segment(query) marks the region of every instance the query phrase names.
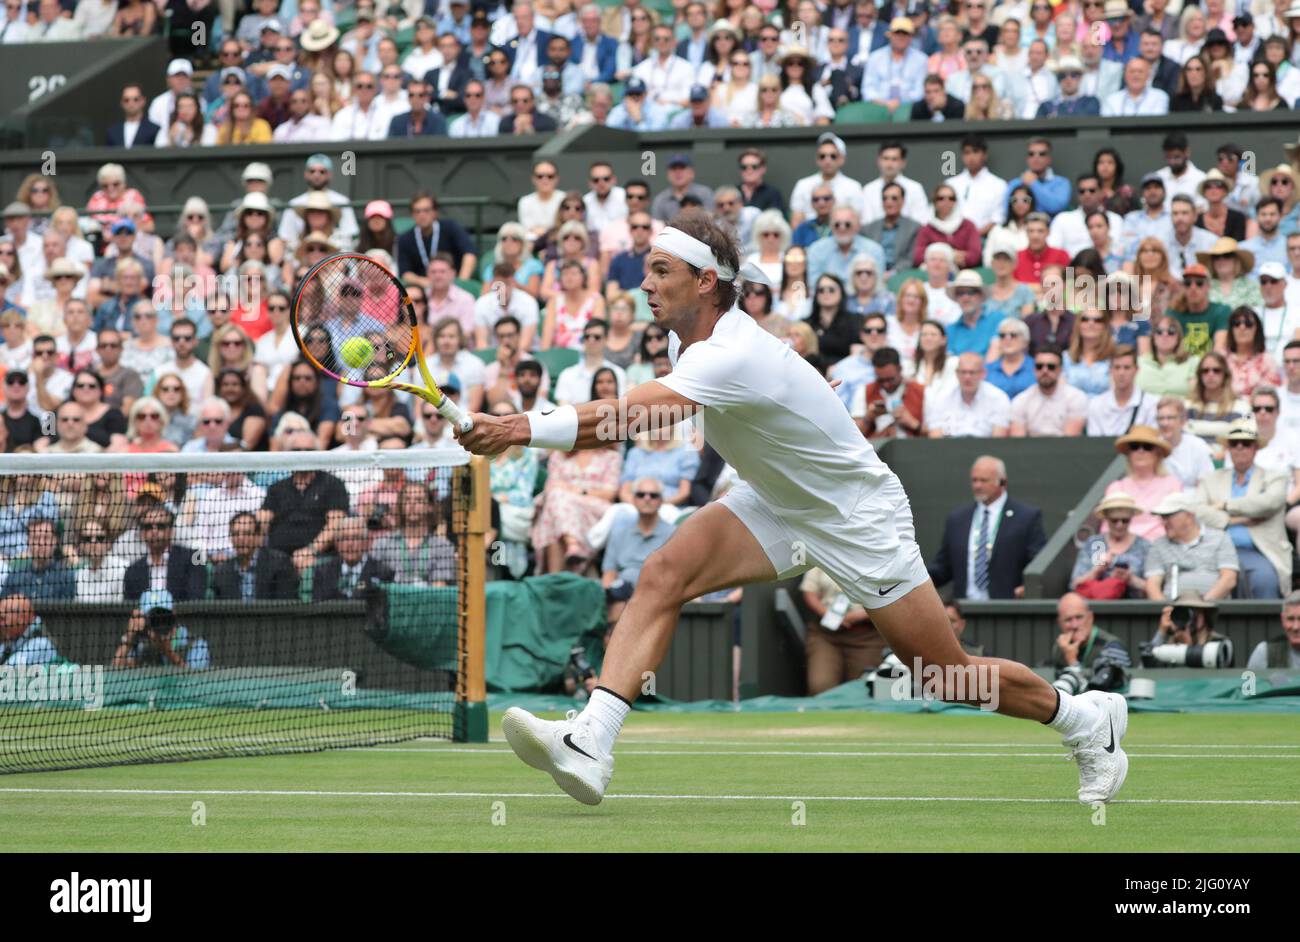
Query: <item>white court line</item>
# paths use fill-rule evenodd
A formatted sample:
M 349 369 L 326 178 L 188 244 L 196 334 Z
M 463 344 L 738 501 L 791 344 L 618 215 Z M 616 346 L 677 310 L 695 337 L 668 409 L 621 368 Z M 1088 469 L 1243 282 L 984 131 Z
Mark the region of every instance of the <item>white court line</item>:
M 733 756 L 802 758 L 807 757 L 947 757 L 977 759 L 994 757 L 1041 758 L 1060 758 L 1068 755 L 1061 747 L 1043 747 L 1048 751 L 1030 752 L 1004 752 L 876 751 L 731 750 L 718 752 L 699 750 L 654 750 L 618 749 L 617 756 L 672 756 L 727 757 Z M 448 746 L 439 748 L 359 747 L 346 751 L 418 754 L 423 755 L 454 754 L 487 755 L 509 755 L 513 752 L 509 748 Z M 1139 753 L 1127 752 L 1130 758 L 1153 759 L 1300 759 L 1300 754 L 1205 754 Z
M 1043 747 L 1050 744 L 1039 742 L 971 742 L 884 740 L 838 740 L 832 737 L 811 736 L 802 740 L 772 740 L 760 737 L 744 740 L 705 740 L 620 738 L 619 742 L 625 744 L 652 745 L 770 746 L 782 745 L 799 746 L 820 745 L 827 746 L 839 745 L 850 746 L 899 746 L 969 748 Z M 1300 749 L 1300 743 L 1289 744 L 1197 743 L 1141 743 L 1142 748 L 1251 749 Z M 446 742 L 429 738 L 421 738 L 411 742 Z
M 180 795 L 274 797 L 335 797 L 459 799 L 500 799 L 509 798 L 568 799 L 561 793 L 498 792 L 465 792 L 351 791 L 268 789 L 157 789 L 35 788 L 11 787 L 0 789 L 0 793 L 45 794 L 83 794 L 121 796 L 143 796 Z M 981 797 L 975 796 L 872 796 L 850 795 L 769 795 L 617 793 L 605 795 L 605 800 L 736 801 L 794 801 L 873 802 L 1078 804 L 1075 799 L 1060 798 Z M 1110 804 L 1228 805 L 1299 806 L 1300 800 L 1238 799 L 1183 799 L 1161 798 L 1117 800 Z

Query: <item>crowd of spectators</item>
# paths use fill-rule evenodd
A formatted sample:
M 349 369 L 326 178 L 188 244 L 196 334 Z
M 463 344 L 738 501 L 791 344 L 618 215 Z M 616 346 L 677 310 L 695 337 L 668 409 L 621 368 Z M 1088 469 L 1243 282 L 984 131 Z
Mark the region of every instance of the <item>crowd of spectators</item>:
M 123 121 L 109 132 L 109 145 L 173 147 L 442 135 L 473 137 L 542 132 L 593 123 L 639 131 L 699 127 L 771 128 L 829 124 L 839 111 L 921 120 L 989 120 L 1089 116 L 1134 117 L 1182 112 L 1241 112 L 1292 109 L 1300 92 L 1300 7 L 1283 0 L 1198 5 L 1178 0 L 1035 0 L 791 1 L 677 0 L 670 10 L 632 0 L 613 6 L 562 0 L 403 0 L 399 2 L 300 0 L 6 0 L 0 43 L 62 42 L 165 33 L 176 57 L 166 68 L 167 90 L 148 102 L 137 85 L 122 95 Z M 1079 218 L 1074 251 L 1087 246 L 1088 233 Z M 195 81 L 195 66 L 214 67 L 208 79 Z
M 988 142 L 976 132 L 959 139 L 960 168 L 928 191 L 907 173 L 907 144 L 890 138 L 864 156 L 827 130 L 809 151 L 809 172 L 787 192 L 769 183 L 763 150 L 743 149 L 731 180 L 698 181 L 690 154 L 672 154 L 659 177 L 619 179 L 610 163 L 594 161 L 580 181 L 541 158 L 519 189 L 515 217 L 482 241 L 442 213 L 433 192 L 379 194 L 356 213 L 325 153 L 307 158 L 298 196 L 275 200 L 269 166 L 252 161 L 219 206 L 191 196 L 174 228 L 159 227 L 124 162 L 104 164 L 85 207 L 65 204 L 55 177 L 31 173 L 4 208 L 0 253 L 0 323 L 4 450 L 62 454 L 459 448 L 437 411 L 403 394 L 327 383 L 298 350 L 288 323 L 293 289 L 311 264 L 336 251 L 364 251 L 401 274 L 421 319 L 434 378 L 466 408 L 502 414 L 616 396 L 671 369 L 665 332 L 652 322 L 639 288 L 651 239 L 676 212 L 698 206 L 725 223 L 773 284 L 747 284 L 740 307 L 827 377 L 866 437 L 1113 437 L 1128 466 L 1100 504 L 1070 581 L 1083 597 L 1172 599 L 1189 586 L 1208 598 L 1282 598 L 1292 586 L 1291 532 L 1300 526 L 1300 149 L 1249 155 L 1233 141 L 1194 155 L 1184 133 L 1166 135 L 1161 164 L 1129 170 L 1117 149 L 1103 146 L 1073 182 L 1055 172 L 1050 141 L 1028 139 L 1021 171 L 1005 180 L 990 171 Z M 545 132 L 588 121 L 633 129 L 826 125 L 838 109 L 865 104 L 927 120 L 1288 108 L 1300 90 L 1300 12 L 1284 5 L 1235 16 L 1151 0 L 1143 16 L 1116 2 L 916 5 L 798 1 L 784 11 L 734 2 L 677 4 L 673 23 L 634 2 L 603 9 L 566 3 L 334 5 L 318 0 L 156 4 L 7 4 L 0 43 L 151 33 L 165 19 L 223 24 L 211 77 L 195 83 L 206 53 L 178 48 L 157 98 L 130 84 L 106 143 L 123 148 Z M 0 524 L 6 593 L 41 598 L 229 595 L 282 598 L 348 594 L 376 579 L 444 584 L 451 578 L 444 480 L 340 480 L 323 473 L 268 481 L 255 474 L 77 478 L 7 477 Z M 683 514 L 723 492 L 735 475 L 688 427 L 600 450 L 558 455 L 516 447 L 491 461 L 496 577 L 570 570 L 604 580 L 614 621 L 643 561 Z M 963 598 L 1013 597 L 1043 535 L 1035 510 L 1007 503 L 1005 469 L 988 457 L 975 505 L 956 511 L 931 572 Z M 303 338 L 319 359 L 338 354 L 327 322 Z M 200 585 L 181 562 L 200 548 L 212 565 Z M 834 593 L 814 579 L 805 591 L 828 604 Z M 284 519 L 312 515 L 292 540 Z

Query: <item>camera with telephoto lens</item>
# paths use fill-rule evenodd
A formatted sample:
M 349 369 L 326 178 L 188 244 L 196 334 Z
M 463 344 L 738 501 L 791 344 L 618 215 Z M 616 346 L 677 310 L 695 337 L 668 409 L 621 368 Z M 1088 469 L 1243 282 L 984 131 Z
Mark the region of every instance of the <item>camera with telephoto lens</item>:
M 1231 667 L 1233 660 L 1233 647 L 1230 639 L 1208 641 L 1203 645 L 1194 645 L 1148 642 L 1139 645 L 1142 665 L 1147 668 L 1165 666 L 1200 668 L 1222 668 Z
M 573 681 L 575 688 L 579 690 L 583 689 L 586 680 L 595 677 L 596 673 L 586 656 L 585 648 L 581 644 L 572 646 L 564 671 L 565 681 Z
M 1089 683 L 1086 670 L 1079 664 L 1073 664 L 1063 669 L 1053 682 L 1053 687 L 1072 696 L 1081 693 L 1087 689 Z

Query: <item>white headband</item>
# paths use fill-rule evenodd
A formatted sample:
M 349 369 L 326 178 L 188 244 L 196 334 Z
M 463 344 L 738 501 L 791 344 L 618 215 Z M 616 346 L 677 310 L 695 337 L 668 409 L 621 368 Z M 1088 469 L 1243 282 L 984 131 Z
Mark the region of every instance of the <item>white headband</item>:
M 734 282 L 738 276 L 747 281 L 754 281 L 772 286 L 770 281 L 760 268 L 751 263 L 743 264 L 739 272 L 719 261 L 705 243 L 676 228 L 666 226 L 653 241 L 652 246 L 681 259 L 690 265 L 701 270 L 710 269 L 715 271 L 720 282 Z

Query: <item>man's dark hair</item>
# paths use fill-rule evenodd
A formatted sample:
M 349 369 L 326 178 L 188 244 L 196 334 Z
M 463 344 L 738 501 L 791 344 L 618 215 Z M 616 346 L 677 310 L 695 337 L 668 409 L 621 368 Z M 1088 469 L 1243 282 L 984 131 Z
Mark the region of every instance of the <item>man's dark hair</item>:
M 1128 358 L 1133 360 L 1136 365 L 1137 353 L 1136 347 L 1130 344 L 1118 344 L 1113 349 L 1111 356 L 1111 362 L 1123 358 Z
M 1283 348 L 1284 352 L 1290 350 L 1296 349 L 1300 349 L 1300 340 L 1293 340 L 1285 344 Z
M 1178 131 L 1174 131 L 1166 135 L 1162 142 L 1162 151 L 1179 150 L 1189 149 L 1189 141 L 1185 133 Z
M 529 359 L 522 361 L 516 365 L 515 370 L 516 378 L 520 373 L 527 372 L 536 374 L 540 379 L 544 374 L 542 365 L 538 360 Z
M 1158 29 L 1149 25 L 1141 30 L 1141 35 L 1150 35 L 1159 39 L 1163 42 L 1164 38 L 1162 32 Z
M 651 192 L 651 188 L 648 182 L 642 178 L 630 178 L 624 185 L 625 191 L 633 187 L 644 189 L 647 195 Z
M 961 139 L 960 146 L 963 150 L 968 147 L 977 151 L 988 152 L 988 144 L 987 139 L 981 134 L 975 133 L 971 133 L 966 135 Z
M 1231 155 L 1239 159 L 1243 156 L 1244 152 L 1243 148 L 1239 145 L 1231 142 L 1227 142 L 1219 146 L 1216 151 L 1216 157 L 1227 155 Z
M 443 251 L 435 253 L 430 260 L 430 264 L 435 261 L 440 261 L 445 263 L 455 272 L 456 268 L 454 258 L 451 253 Z
M 1058 361 L 1063 362 L 1063 351 L 1060 345 L 1053 341 L 1047 341 L 1037 347 L 1034 352 L 1035 360 L 1039 355 L 1046 354 L 1057 357 Z
M 691 192 L 687 192 L 679 199 L 679 206 L 681 210 L 694 209 L 702 208 L 703 204 L 700 198 Z
M 1283 201 L 1277 198 L 1269 196 L 1265 196 L 1258 200 L 1255 206 L 1257 211 L 1267 206 L 1273 206 L 1277 208 L 1280 214 L 1285 214 L 1284 205 Z
M 607 167 L 612 170 L 614 169 L 612 164 L 607 160 L 601 159 L 593 161 L 589 165 L 589 172 L 599 167 Z
M 926 75 L 923 81 L 923 85 L 937 85 L 943 87 L 945 86 L 945 82 L 941 75 L 931 73 Z
M 897 350 L 891 347 L 883 347 L 873 353 L 872 358 L 873 368 L 878 370 L 883 367 L 892 366 L 898 366 L 901 370 L 901 359 Z
M 252 521 L 254 526 L 254 532 L 260 534 L 261 530 L 261 525 L 254 513 L 247 511 L 243 511 L 235 514 L 230 520 L 229 527 L 232 532 L 236 523 L 242 519 L 247 519 Z
M 609 332 L 609 325 L 607 319 L 596 317 L 591 317 L 586 323 L 583 329 L 591 327 L 597 327 L 604 331 L 607 336 Z
M 183 233 L 176 235 L 173 239 L 173 248 L 186 247 L 197 248 L 197 243 L 195 239 L 187 233 Z
M 173 330 L 177 327 L 188 327 L 193 329 L 197 333 L 197 326 L 194 321 L 186 317 L 180 317 L 172 321 L 171 329 Z
M 882 154 L 886 151 L 892 149 L 896 149 L 900 151 L 900 156 L 906 160 L 908 152 L 906 146 L 900 139 L 886 139 L 880 144 L 878 153 Z
M 674 217 L 669 225 L 702 242 L 709 248 L 718 262 L 734 271 L 740 268 L 740 257 L 736 246 L 729 235 L 714 222 L 709 215 L 701 211 L 684 210 Z M 735 305 L 737 297 L 735 283 L 718 280 L 713 299 L 721 310 L 726 311 Z M 696 276 L 700 273 L 700 269 L 687 265 Z
M 162 503 L 156 503 L 144 510 L 140 511 L 140 515 L 141 519 L 152 516 L 163 515 L 167 518 L 167 525 L 170 527 L 174 525 L 175 515 L 171 510 Z
M 1043 145 L 1048 151 L 1050 155 L 1053 151 L 1053 149 L 1051 141 L 1043 137 L 1032 137 L 1027 143 L 1027 147 L 1031 147 L 1035 145 Z
M 423 189 L 415 192 L 410 198 L 409 207 L 413 208 L 416 203 L 425 200 L 431 201 L 435 211 L 439 208 L 439 204 L 435 195 Z
M 42 334 L 35 337 L 32 342 L 33 349 L 39 344 L 55 344 L 57 346 L 55 338 L 47 334 Z
M 891 189 L 896 189 L 905 195 L 906 195 L 904 188 L 897 181 L 893 181 L 884 185 L 881 191 L 883 197 L 885 192 Z
M 507 314 L 498 319 L 493 326 L 493 332 L 495 333 L 496 329 L 503 325 L 513 325 L 516 329 L 521 331 L 521 325 L 519 320 L 512 315 Z
M 765 152 L 760 149 L 751 147 L 744 150 L 738 155 L 738 162 L 742 161 L 745 157 L 756 157 L 761 165 L 766 167 L 767 161 Z
M 1076 186 L 1086 181 L 1091 180 L 1095 181 L 1099 183 L 1099 179 L 1094 172 L 1089 171 L 1077 175 L 1075 179 Z

